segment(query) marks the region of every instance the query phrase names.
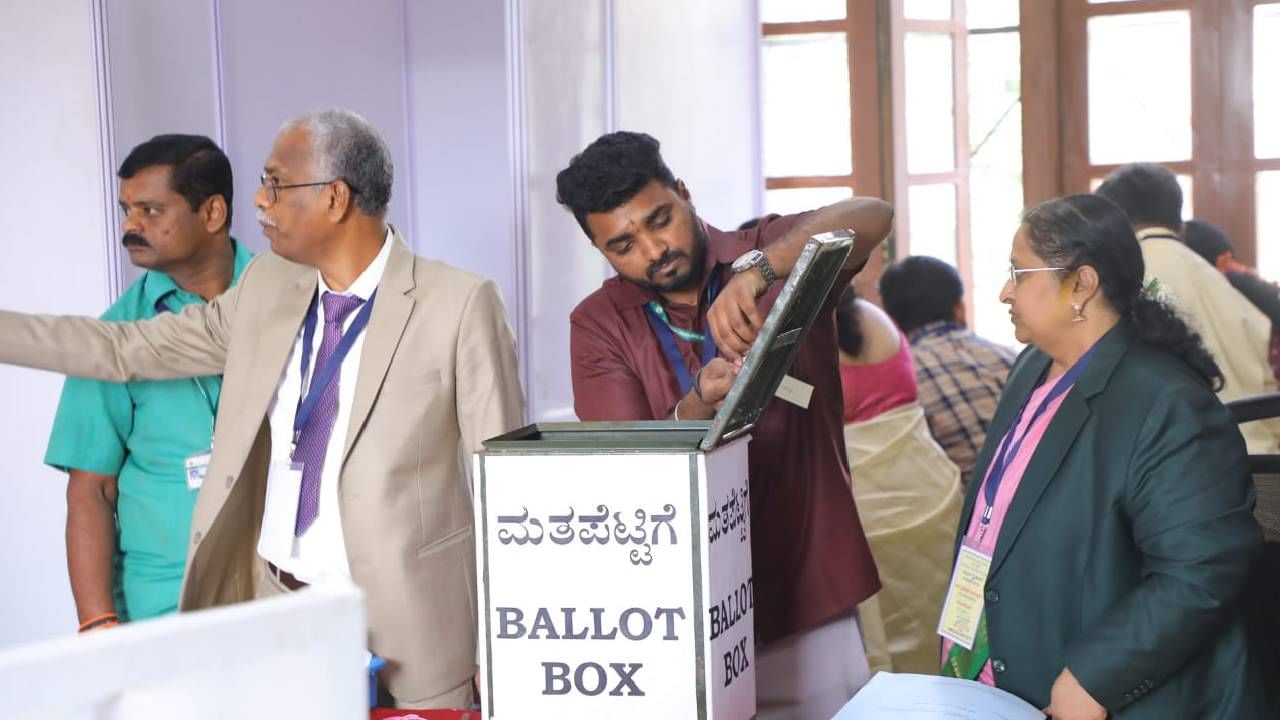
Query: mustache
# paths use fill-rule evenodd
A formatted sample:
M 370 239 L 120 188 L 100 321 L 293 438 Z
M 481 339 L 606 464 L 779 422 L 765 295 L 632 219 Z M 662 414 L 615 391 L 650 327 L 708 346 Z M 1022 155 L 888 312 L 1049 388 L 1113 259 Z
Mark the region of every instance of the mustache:
M 256 219 L 262 225 L 274 228 L 276 225 L 275 221 L 261 209 L 256 209 Z
M 656 274 L 663 266 L 667 264 L 683 257 L 687 257 L 687 252 L 668 250 L 656 260 L 650 264 L 646 271 L 646 276 L 650 281 L 654 280 Z
M 124 247 L 150 247 L 150 243 L 142 235 L 135 233 L 126 233 L 123 237 L 121 242 Z

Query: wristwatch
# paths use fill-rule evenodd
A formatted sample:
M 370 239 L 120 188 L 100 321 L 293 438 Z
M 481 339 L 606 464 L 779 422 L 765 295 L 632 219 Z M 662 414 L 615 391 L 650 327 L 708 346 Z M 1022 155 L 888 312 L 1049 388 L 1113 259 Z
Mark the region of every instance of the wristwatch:
M 731 265 L 731 270 L 735 275 L 754 268 L 758 269 L 766 283 L 765 291 L 778 279 L 764 252 L 757 249 L 753 249 L 737 258 Z

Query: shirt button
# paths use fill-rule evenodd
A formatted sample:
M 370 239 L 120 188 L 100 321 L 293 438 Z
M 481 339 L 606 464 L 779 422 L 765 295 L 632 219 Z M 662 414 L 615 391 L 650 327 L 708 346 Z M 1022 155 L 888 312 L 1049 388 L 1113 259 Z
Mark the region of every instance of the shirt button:
M 226 480 L 226 484 L 227 490 L 231 488 L 234 482 L 234 476 L 227 476 Z
M 999 595 L 998 591 L 992 588 L 986 589 L 985 596 L 984 596 L 987 603 L 995 604 L 999 602 L 1000 595 Z
M 1005 662 L 999 659 L 993 659 L 992 662 L 992 668 L 995 673 L 1004 673 L 1007 669 Z
M 195 544 L 199 544 L 203 536 L 201 532 L 198 531 L 193 534 L 192 543 Z

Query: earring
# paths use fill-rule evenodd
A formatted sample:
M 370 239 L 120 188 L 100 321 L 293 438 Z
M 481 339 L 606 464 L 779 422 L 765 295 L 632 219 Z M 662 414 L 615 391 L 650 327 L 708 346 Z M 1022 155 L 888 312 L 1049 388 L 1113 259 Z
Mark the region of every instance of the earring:
M 1079 303 L 1071 305 L 1075 315 L 1072 322 L 1077 323 L 1085 321 L 1086 318 L 1083 312 L 1083 306 Z

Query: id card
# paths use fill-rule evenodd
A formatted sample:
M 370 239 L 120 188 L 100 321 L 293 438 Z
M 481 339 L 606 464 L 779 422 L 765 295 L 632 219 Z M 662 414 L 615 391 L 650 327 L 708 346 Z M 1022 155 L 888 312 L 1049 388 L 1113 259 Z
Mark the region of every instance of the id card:
M 270 561 L 283 561 L 292 557 L 302 478 L 302 463 L 274 461 L 269 467 L 264 512 L 258 546 L 258 555 Z
M 801 408 L 807 410 L 814 390 L 814 386 L 789 375 L 785 375 L 776 392 L 776 396 Z
M 207 450 L 186 458 L 184 465 L 185 467 L 185 476 L 187 485 L 190 490 L 198 490 L 202 485 L 206 476 L 211 459 L 211 450 Z
M 946 596 L 937 631 L 940 635 L 969 650 L 973 648 L 984 606 L 984 590 L 992 561 L 992 557 L 962 544 L 959 552 Z

